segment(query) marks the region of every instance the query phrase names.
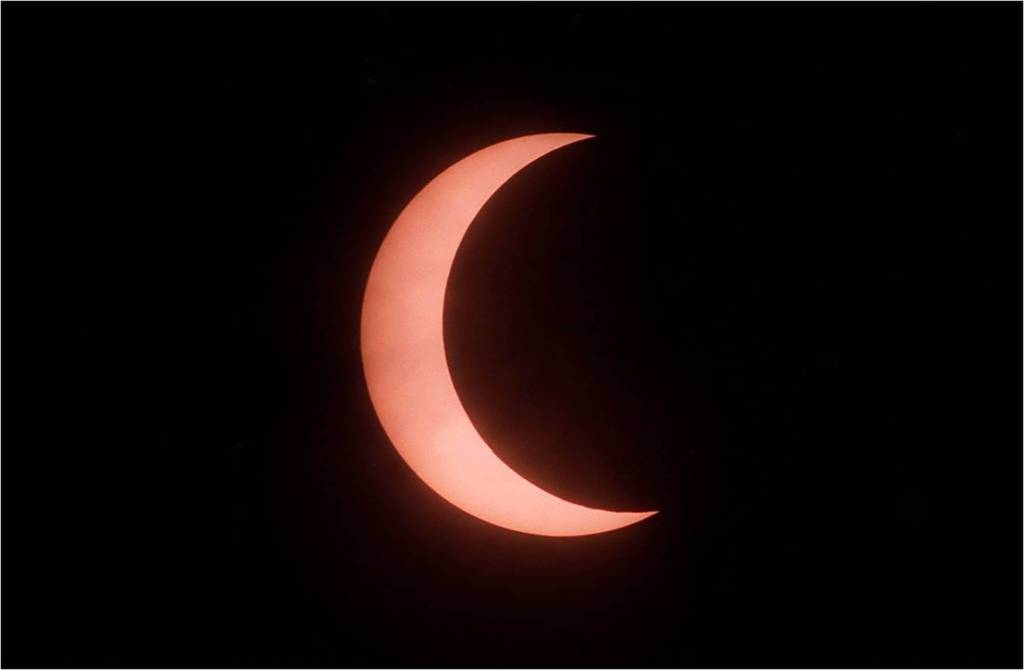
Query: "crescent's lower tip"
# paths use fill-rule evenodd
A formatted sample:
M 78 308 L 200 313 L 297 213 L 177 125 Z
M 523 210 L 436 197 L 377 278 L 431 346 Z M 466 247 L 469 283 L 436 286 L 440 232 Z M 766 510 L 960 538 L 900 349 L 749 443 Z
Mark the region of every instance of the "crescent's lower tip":
M 621 518 L 622 524 L 617 528 L 622 528 L 629 527 L 642 522 L 650 518 L 659 513 L 656 509 L 655 511 L 637 512 L 632 512 L 622 513 L 628 516 L 626 516 Z

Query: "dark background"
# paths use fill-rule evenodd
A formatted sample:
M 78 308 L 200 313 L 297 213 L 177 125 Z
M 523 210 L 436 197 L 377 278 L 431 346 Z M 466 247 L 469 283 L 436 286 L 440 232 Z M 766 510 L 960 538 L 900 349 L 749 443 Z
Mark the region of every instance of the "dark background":
M 1021 4 L 361 5 L 3 4 L 3 91 L 8 300 L 8 438 L 3 449 L 5 666 L 671 666 L 1021 666 Z M 577 503 L 662 513 L 623 531 L 572 540 L 516 535 L 463 514 L 420 483 L 389 444 L 369 404 L 357 348 L 361 293 L 377 246 L 401 208 L 437 172 L 474 150 L 523 133 L 595 132 L 597 139 L 562 149 L 520 172 L 485 206 L 458 253 L 444 314 L 453 376 L 473 421 L 503 459 L 532 481 Z

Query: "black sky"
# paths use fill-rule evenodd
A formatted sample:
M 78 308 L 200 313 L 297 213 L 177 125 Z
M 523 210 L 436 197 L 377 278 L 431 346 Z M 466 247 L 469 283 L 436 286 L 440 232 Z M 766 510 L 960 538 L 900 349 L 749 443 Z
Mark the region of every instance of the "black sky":
M 6 666 L 1021 666 L 1021 7 L 1020 3 L 639 4 L 4 4 L 4 142 L 9 314 L 8 438 L 4 455 Z M 448 352 L 456 385 L 478 429 L 515 470 L 563 498 L 604 508 L 663 510 L 656 518 L 620 532 L 570 540 L 516 535 L 466 516 L 423 486 L 391 448 L 368 402 L 358 353 L 359 300 L 377 246 L 400 209 L 436 173 L 473 150 L 523 133 L 593 132 L 597 139 L 553 153 L 515 176 L 482 211 L 456 257 L 445 313 Z

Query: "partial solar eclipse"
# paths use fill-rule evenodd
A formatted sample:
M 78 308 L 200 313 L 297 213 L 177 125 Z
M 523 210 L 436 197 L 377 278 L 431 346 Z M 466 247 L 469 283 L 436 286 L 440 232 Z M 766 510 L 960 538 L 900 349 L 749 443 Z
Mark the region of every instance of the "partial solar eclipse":
M 443 333 L 443 312 L 446 287 L 456 252 L 467 230 L 484 204 L 507 180 L 531 162 L 560 147 L 593 137 L 585 134 L 553 133 L 526 136 L 498 143 L 470 155 L 442 172 L 422 189 L 403 210 L 387 234 L 374 260 L 365 292 L 361 322 L 361 349 L 365 374 L 373 406 L 385 431 L 402 458 L 429 487 L 456 507 L 489 523 L 519 532 L 549 536 L 581 536 L 615 530 L 644 520 L 657 512 L 619 512 L 589 508 L 558 498 L 528 481 L 502 462 L 477 432 L 458 397 L 447 362 Z

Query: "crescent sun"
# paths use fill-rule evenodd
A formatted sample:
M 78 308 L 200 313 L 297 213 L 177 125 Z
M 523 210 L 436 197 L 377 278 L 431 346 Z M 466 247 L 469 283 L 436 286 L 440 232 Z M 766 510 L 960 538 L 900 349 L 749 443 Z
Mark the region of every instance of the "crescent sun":
M 502 462 L 475 429 L 458 396 L 448 367 L 443 334 L 443 313 L 446 288 L 453 261 L 465 233 L 484 204 L 511 177 L 531 162 L 558 148 L 593 136 L 584 134 L 554 133 L 525 136 L 494 144 L 455 163 L 427 184 L 401 212 L 383 241 L 372 266 L 364 296 L 361 320 L 361 351 L 366 380 L 374 409 L 385 431 L 401 457 L 430 488 L 458 508 L 491 524 L 519 532 L 549 536 L 581 536 L 619 529 L 652 516 L 655 512 L 618 512 L 585 507 L 556 497 L 531 483 Z

